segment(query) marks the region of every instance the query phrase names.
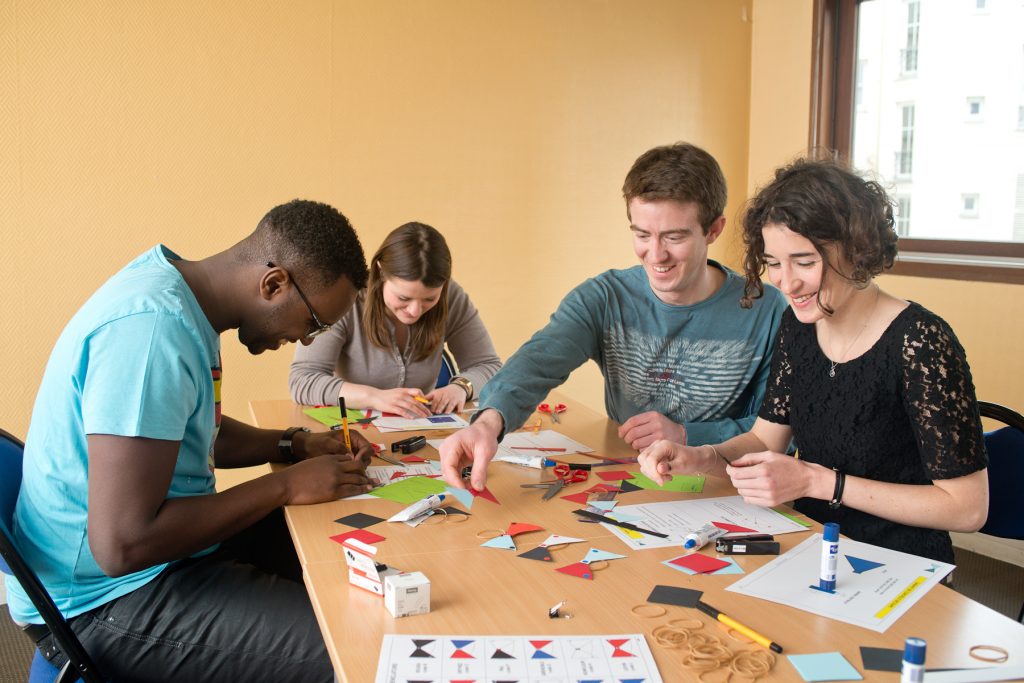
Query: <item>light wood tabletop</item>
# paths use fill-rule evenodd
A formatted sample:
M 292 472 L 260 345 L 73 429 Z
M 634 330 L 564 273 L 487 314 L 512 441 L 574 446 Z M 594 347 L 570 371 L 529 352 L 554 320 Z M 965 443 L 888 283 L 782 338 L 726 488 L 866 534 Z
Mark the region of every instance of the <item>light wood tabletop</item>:
M 697 680 L 697 673 L 682 667 L 680 651 L 660 646 L 651 636 L 652 629 L 673 619 L 701 619 L 706 633 L 714 635 L 734 651 L 761 647 L 734 639 L 696 609 L 667 606 L 667 614 L 653 618 L 636 615 L 631 608 L 644 604 L 654 585 L 672 585 L 704 591 L 703 600 L 783 646 L 786 655 L 840 651 L 868 680 L 899 681 L 899 674 L 863 670 L 859 647 L 902 648 L 905 637 L 913 635 L 928 641 L 928 668 L 992 666 L 969 657 L 971 645 L 995 645 L 1009 651 L 1008 665 L 1024 665 L 1024 627 L 942 585 L 934 588 L 883 634 L 725 590 L 738 575 L 685 575 L 660 563 L 682 553 L 681 548 L 631 550 L 600 525 L 581 522 L 570 512 L 581 505 L 557 498 L 543 503 L 540 491 L 518 486 L 539 480 L 539 470 L 493 462 L 488 471 L 488 486 L 500 504 L 477 498 L 464 521 L 429 522 L 416 528 L 397 523 L 379 523 L 368 529 L 387 538 L 378 545 L 378 561 L 405 571 L 422 571 L 431 581 L 431 613 L 396 619 L 385 610 L 382 599 L 349 584 L 341 547 L 329 537 L 352 529 L 334 520 L 358 511 L 387 518 L 405 506 L 388 500 L 341 500 L 318 505 L 286 507 L 286 517 L 304 570 L 305 580 L 339 680 L 354 683 L 374 681 L 382 635 L 389 633 L 452 635 L 588 635 L 644 633 L 665 682 Z M 604 457 L 624 458 L 636 455 L 617 436 L 615 423 L 562 396 L 550 397 L 569 406 L 556 426 L 547 415 L 540 416 L 543 430 L 552 428 L 585 444 Z M 252 401 L 252 416 L 260 427 L 306 426 L 317 431 L 327 428 L 302 413 L 303 408 L 285 400 Z M 640 491 L 619 496 L 620 505 L 699 497 L 736 495 L 728 481 L 709 477 L 701 494 Z M 557 572 L 555 568 L 579 561 L 591 546 L 628 556 L 610 562 L 589 581 Z M 505 530 L 512 521 L 537 524 L 545 530 L 515 536 L 516 551 L 479 547 L 491 530 Z M 587 541 L 552 550 L 553 563 L 520 558 L 516 555 L 538 546 L 551 532 Z M 782 655 L 764 681 L 803 681 Z M 767 556 L 732 556 L 747 574 L 774 558 Z M 411 433 L 380 434 L 371 426 L 362 433 L 371 441 L 389 444 Z M 807 532 L 775 536 L 784 552 L 807 538 Z M 549 619 L 547 609 L 564 600 L 572 619 Z M 595 477 L 567 489 L 565 493 L 579 492 L 599 481 Z M 416 454 L 434 460 L 438 453 L 428 445 Z M 709 681 L 725 680 L 721 673 L 704 676 Z M 570 456 L 573 461 L 594 462 L 583 456 Z M 715 556 L 711 545 L 701 552 Z

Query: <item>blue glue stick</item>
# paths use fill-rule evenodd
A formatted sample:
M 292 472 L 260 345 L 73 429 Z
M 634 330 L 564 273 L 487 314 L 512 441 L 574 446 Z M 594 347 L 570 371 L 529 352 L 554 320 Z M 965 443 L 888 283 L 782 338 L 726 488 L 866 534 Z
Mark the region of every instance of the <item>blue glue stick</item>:
M 689 549 L 698 550 L 712 540 L 725 535 L 727 531 L 709 523 L 708 523 L 684 536 L 683 549 Z
M 825 523 L 823 533 L 819 589 L 828 592 L 834 592 L 836 585 L 836 576 L 838 552 L 839 530 L 839 525 L 835 523 Z
M 922 639 L 914 637 L 908 637 L 905 641 L 905 646 L 902 661 L 901 676 L 900 683 L 922 683 L 924 680 L 925 669 L 926 641 Z

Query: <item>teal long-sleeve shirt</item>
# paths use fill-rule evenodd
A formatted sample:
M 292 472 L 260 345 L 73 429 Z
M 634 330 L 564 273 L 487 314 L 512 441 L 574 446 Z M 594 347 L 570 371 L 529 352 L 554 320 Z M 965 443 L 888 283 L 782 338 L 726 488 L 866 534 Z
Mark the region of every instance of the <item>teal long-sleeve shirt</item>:
M 750 310 L 740 307 L 744 279 L 711 259 L 708 263 L 726 274 L 725 283 L 709 299 L 690 305 L 674 306 L 659 300 L 652 290 L 641 266 L 605 272 L 578 285 L 564 298 L 546 326 L 534 334 L 487 384 L 480 396 L 480 408 L 494 408 L 503 416 L 506 432 L 519 428 L 549 391 L 565 382 L 571 372 L 590 359 L 597 363 L 604 378 L 607 416 L 620 423 L 639 413 L 655 410 L 686 428 L 689 445 L 720 442 L 750 429 L 763 398 L 774 340 L 786 301 L 778 290 L 769 285 Z

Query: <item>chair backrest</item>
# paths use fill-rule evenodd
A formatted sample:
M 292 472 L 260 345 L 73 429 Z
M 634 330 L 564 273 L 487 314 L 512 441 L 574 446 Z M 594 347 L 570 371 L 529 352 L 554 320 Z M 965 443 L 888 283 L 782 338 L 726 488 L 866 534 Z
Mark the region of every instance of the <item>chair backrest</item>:
M 448 385 L 453 377 L 457 375 L 457 368 L 454 361 L 446 348 L 442 350 L 442 360 L 439 375 L 435 387 L 440 388 Z
M 986 433 L 985 438 L 989 459 L 989 517 L 980 532 L 998 537 L 1024 540 L 1024 500 L 1019 493 L 1024 482 L 1024 416 L 1004 406 L 988 402 L 978 401 L 982 416 L 1001 421 L 1008 426 Z
M 73 681 L 79 678 L 87 683 L 102 683 L 102 679 L 95 665 L 34 572 L 24 560 L 14 543 L 13 532 L 13 516 L 22 477 L 24 444 L 6 431 L 0 430 L 0 569 L 16 578 L 38 611 L 63 652 L 68 656 L 68 663 L 58 674 L 56 681 Z

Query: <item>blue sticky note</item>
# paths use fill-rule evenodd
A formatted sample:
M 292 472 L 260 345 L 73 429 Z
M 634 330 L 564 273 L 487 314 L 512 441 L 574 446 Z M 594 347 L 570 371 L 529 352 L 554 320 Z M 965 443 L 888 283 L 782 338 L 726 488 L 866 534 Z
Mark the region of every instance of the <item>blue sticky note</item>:
M 801 655 L 788 655 L 789 660 L 805 681 L 839 681 L 864 680 L 861 675 L 845 658 L 841 653 L 837 652 L 822 653 Z

